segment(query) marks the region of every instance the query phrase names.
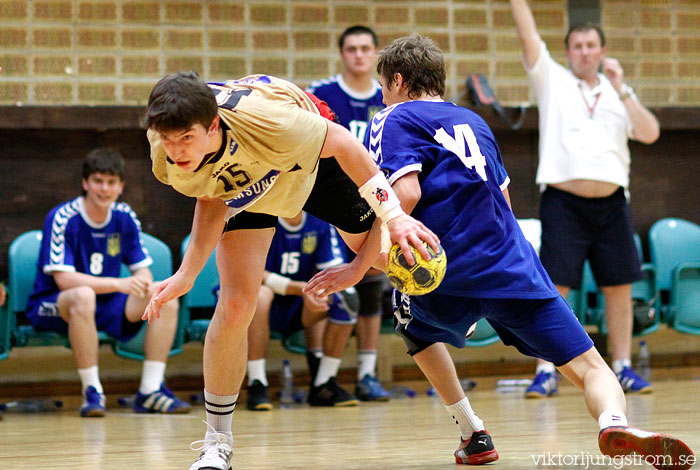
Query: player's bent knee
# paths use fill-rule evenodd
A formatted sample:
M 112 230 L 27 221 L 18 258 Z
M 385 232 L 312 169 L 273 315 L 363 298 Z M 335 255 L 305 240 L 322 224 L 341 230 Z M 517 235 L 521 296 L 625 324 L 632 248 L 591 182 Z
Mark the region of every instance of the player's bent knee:
M 96 306 L 96 293 L 92 288 L 85 286 L 80 286 L 61 292 L 57 300 L 58 305 L 64 319 L 67 317 L 77 318 L 75 317 L 85 317 L 90 318 L 94 317 Z

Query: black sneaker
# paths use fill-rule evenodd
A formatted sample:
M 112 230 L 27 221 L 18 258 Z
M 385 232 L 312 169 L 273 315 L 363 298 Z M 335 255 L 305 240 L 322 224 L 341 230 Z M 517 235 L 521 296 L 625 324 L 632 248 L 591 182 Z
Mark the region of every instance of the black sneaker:
M 359 402 L 356 397 L 346 391 L 336 382 L 335 378 L 330 378 L 327 382 L 317 387 L 312 386 L 307 399 L 309 405 L 314 406 L 346 407 L 351 406 L 357 406 Z
M 485 431 L 480 431 L 474 432 L 468 440 L 461 440 L 460 447 L 454 452 L 456 463 L 460 464 L 477 465 L 488 463 L 498 460 L 499 456 L 493 445 L 490 435 Z
M 247 409 L 253 411 L 265 411 L 273 409 L 269 398 L 268 387 L 263 385 L 261 381 L 256 379 L 247 388 Z

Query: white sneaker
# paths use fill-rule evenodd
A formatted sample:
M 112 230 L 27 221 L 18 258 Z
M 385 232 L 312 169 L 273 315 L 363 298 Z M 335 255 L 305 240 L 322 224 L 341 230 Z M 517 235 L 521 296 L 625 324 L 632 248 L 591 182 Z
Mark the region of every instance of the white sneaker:
M 204 440 L 196 441 L 189 446 L 193 450 L 202 450 L 198 459 L 190 466 L 189 470 L 231 470 L 230 460 L 231 462 L 233 441 L 232 437 L 225 433 L 215 432 L 207 432 Z

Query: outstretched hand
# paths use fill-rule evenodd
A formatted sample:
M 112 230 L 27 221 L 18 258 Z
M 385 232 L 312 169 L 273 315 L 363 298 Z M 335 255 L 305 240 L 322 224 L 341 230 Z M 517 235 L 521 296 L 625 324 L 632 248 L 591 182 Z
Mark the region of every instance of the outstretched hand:
M 304 293 L 318 296 L 327 295 L 344 290 L 357 284 L 362 278 L 364 273 L 356 273 L 351 264 L 344 263 L 323 270 L 312 277 L 306 284 L 303 290 Z
M 389 221 L 387 225 L 392 242 L 399 245 L 406 259 L 410 265 L 414 265 L 416 261 L 410 249 L 410 244 L 418 251 L 425 260 L 430 260 L 431 256 L 423 242 L 425 242 L 437 253 L 439 250 L 439 238 L 421 222 L 407 214 L 404 214 Z
M 142 320 L 147 320 L 149 324 L 154 320 L 160 318 L 160 310 L 166 303 L 187 293 L 192 288 L 193 282 L 181 275 L 177 273 L 163 281 L 155 283 L 154 287 L 153 294 L 142 316 Z

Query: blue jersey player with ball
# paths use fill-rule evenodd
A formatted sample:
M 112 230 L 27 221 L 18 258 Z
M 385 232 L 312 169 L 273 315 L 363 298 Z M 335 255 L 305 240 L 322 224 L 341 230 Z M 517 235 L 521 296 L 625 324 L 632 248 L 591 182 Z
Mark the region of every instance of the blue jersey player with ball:
M 405 212 L 420 220 L 440 238 L 448 259 L 445 277 L 437 289 L 420 297 L 394 292 L 396 332 L 403 338 L 411 355 L 438 393 L 460 429 L 461 441 L 454 455 L 458 464 L 480 464 L 498 460 L 498 455 L 481 419 L 473 411 L 460 383 L 445 343 L 464 348 L 469 326 L 485 317 L 505 344 L 514 346 L 523 353 L 553 362 L 565 377 L 583 390 L 587 407 L 600 426 L 598 442 L 602 453 L 609 456 L 624 455 L 634 452 L 659 458 L 648 460 L 674 459 L 675 468 L 690 468 L 693 452 L 675 437 L 628 428 L 624 395 L 619 383 L 564 300 L 557 292 L 532 247 L 523 235 L 510 208 L 507 186 L 509 182 L 494 136 L 485 122 L 473 112 L 442 100 L 445 89 L 445 67 L 442 51 L 429 39 L 416 34 L 396 40 L 381 51 L 377 68 L 386 108 L 375 115 L 367 132 L 365 143 L 397 195 Z M 318 275 L 309 285 L 309 290 L 337 287 L 338 271 L 330 270 Z

